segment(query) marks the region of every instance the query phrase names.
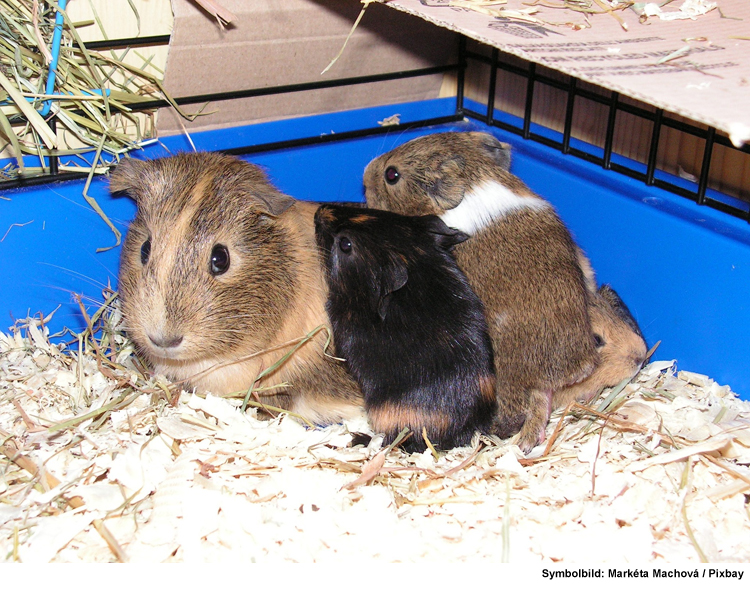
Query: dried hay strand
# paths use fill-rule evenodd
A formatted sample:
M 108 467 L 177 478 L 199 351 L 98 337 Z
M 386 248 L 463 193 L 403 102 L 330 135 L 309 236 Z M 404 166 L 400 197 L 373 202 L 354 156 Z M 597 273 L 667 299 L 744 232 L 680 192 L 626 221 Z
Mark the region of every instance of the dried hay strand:
M 115 235 L 115 247 L 121 243 L 121 234 L 88 191 L 93 175 L 106 172 L 123 154 L 156 141 L 155 119 L 156 109 L 134 111 L 130 106 L 148 99 L 164 99 L 184 117 L 190 119 L 196 117 L 183 112 L 162 86 L 163 73 L 151 64 L 152 58 L 144 58 L 137 54 L 142 64 L 136 67 L 124 61 L 129 51 L 101 53 L 88 50 L 65 11 L 66 0 L 43 2 L 36 0 L 0 0 L 0 140 L 6 140 L 0 151 L 10 152 L 14 161 L 0 169 L 0 179 L 9 180 L 50 174 L 49 157 L 59 158 L 58 170 L 89 174 L 82 195 Z M 95 13 L 95 19 L 104 37 L 108 37 Z M 29 165 L 26 157 L 34 156 L 35 165 Z M 137 18 L 135 6 L 129 3 Z
M 702 375 L 675 371 L 673 362 L 652 362 L 631 382 L 607 391 L 591 405 L 574 404 L 553 416 L 546 443 L 525 457 L 512 442 L 477 436 L 470 447 L 408 455 L 393 446 L 382 447 L 382 437 L 372 433 L 364 418 L 323 428 L 308 427 L 283 412 L 263 421 L 257 404 L 242 412 L 244 393 L 233 399 L 187 392 L 144 369 L 122 332 L 115 294 L 107 292 L 104 306 L 89 319 L 89 327 L 68 345 L 51 343 L 43 318 L 28 319 L 0 338 L 0 560 L 30 562 L 290 561 L 321 562 L 365 558 L 386 562 L 500 560 L 526 564 L 548 561 L 597 562 L 750 561 L 750 518 L 746 500 L 750 485 L 750 404 Z M 372 436 L 367 445 L 359 444 L 358 432 Z
M 144 58 L 140 68 L 123 62 L 129 50 L 106 54 L 88 50 L 65 11 L 63 2 L 40 2 L 36 0 L 0 0 L 0 135 L 15 160 L 15 166 L 5 166 L 1 174 L 6 180 L 48 173 L 45 157 L 61 157 L 61 170 L 102 172 L 123 154 L 153 140 L 155 108 L 140 116 L 133 112 L 129 105 L 148 99 L 164 99 L 180 110 L 162 86 L 161 73 L 150 66 L 150 59 Z M 40 165 L 30 166 L 24 162 L 24 156 L 37 156 Z M 58 129 L 53 130 L 48 121 L 53 115 Z M 53 41 L 57 28 L 60 41 Z

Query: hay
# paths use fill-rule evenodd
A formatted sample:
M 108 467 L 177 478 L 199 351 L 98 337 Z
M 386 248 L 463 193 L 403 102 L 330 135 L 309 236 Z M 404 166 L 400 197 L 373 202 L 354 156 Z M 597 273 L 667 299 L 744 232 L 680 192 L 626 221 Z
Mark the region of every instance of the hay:
M 750 521 L 744 496 L 750 489 L 750 405 L 703 375 L 675 371 L 673 362 L 652 362 L 629 384 L 613 390 L 590 406 L 574 405 L 552 417 L 547 443 L 525 458 L 511 442 L 478 437 L 472 447 L 410 455 L 382 446 L 378 435 L 366 446 L 352 446 L 352 431 L 371 433 L 364 418 L 325 428 L 307 428 L 284 413 L 271 420 L 259 420 L 256 409 L 241 413 L 242 400 L 192 394 L 145 372 L 117 327 L 119 316 L 113 294 L 107 294 L 107 305 L 90 319 L 92 328 L 73 338 L 75 348 L 50 343 L 43 319 L 30 319 L 10 335 L 0 334 L 0 440 L 5 458 L 0 469 L 0 560 L 26 562 L 157 561 L 320 561 L 369 558 L 382 561 L 477 560 L 600 562 L 750 561 Z
M 132 106 L 147 99 L 165 99 L 183 118 L 195 118 L 183 112 L 162 86 L 163 73 L 151 65 L 152 58 L 143 58 L 140 67 L 123 62 L 129 50 L 106 54 L 88 50 L 65 11 L 67 0 L 43 3 L 36 0 L 0 0 L 0 86 L 5 93 L 0 92 L 0 138 L 7 142 L 0 150 L 9 151 L 16 162 L 5 166 L 0 173 L 6 181 L 50 174 L 50 158 L 59 158 L 59 171 L 89 174 L 82 195 L 113 232 L 116 241 L 110 248 L 120 245 L 121 235 L 88 191 L 94 174 L 103 174 L 126 153 L 156 141 L 155 108 L 133 112 Z M 95 11 L 94 16 L 104 38 L 109 39 Z M 32 166 L 26 161 L 28 156 L 36 157 Z M 133 4 L 129 3 L 137 18 L 138 14 Z
M 49 173 L 44 158 L 60 157 L 62 168 L 84 172 L 99 172 L 118 160 L 121 155 L 153 141 L 155 108 L 137 116 L 129 106 L 147 99 L 165 99 L 178 108 L 161 86 L 161 73 L 151 73 L 150 58 L 144 58 L 140 68 L 122 62 L 128 51 L 106 54 L 88 50 L 62 7 L 64 2 L 39 2 L 35 0 L 0 0 L 0 85 L 5 93 L 0 92 L 0 137 L 5 140 L 16 165 L 2 169 L 6 180 Z M 41 164 L 32 166 L 24 163 L 24 155 L 42 158 Z M 53 114 L 58 129 L 54 132 L 49 123 Z M 55 41 L 55 29 L 58 29 L 59 40 Z

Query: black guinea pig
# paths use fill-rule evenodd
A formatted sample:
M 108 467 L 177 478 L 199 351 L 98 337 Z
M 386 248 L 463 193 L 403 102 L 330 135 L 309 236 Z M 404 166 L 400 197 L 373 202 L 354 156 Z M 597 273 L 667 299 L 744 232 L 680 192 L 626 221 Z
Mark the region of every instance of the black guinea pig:
M 365 405 L 372 427 L 392 441 L 403 428 L 410 428 L 414 434 L 401 446 L 409 452 L 426 450 L 423 431 L 434 446 L 445 449 L 469 444 L 475 431 L 490 433 L 497 410 L 493 353 L 482 304 L 469 285 L 450 252 L 453 246 L 467 239 L 469 235 L 449 227 L 436 216 L 410 217 L 384 211 L 340 206 L 322 205 L 315 214 L 316 239 L 324 261 L 329 291 L 326 306 L 331 323 L 336 354 L 345 359 L 347 366 L 364 393 Z

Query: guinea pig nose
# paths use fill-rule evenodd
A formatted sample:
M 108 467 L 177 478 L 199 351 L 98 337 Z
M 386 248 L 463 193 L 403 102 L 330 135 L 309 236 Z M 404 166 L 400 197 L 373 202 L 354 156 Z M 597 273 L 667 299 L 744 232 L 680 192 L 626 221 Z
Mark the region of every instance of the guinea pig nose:
M 149 333 L 148 338 L 155 346 L 166 349 L 173 348 L 179 346 L 183 340 L 183 336 L 181 335 L 174 336 L 168 335 L 150 335 Z

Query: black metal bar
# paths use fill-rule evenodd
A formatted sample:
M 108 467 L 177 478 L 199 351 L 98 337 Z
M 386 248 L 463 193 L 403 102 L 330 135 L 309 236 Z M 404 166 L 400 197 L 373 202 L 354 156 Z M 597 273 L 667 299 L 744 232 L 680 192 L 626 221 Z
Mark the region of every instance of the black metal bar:
M 418 128 L 453 123 L 463 120 L 463 114 L 456 114 L 447 116 L 415 121 L 402 124 L 362 129 L 323 135 L 318 135 L 241 147 L 221 151 L 225 153 L 238 155 L 272 151 L 284 149 L 323 144 L 342 140 L 353 139 L 397 132 Z M 0 182 L 0 190 L 22 187 L 35 186 L 51 182 L 50 175 L 38 175 L 40 176 L 28 177 Z M 87 177 L 89 173 L 65 172 L 59 172 L 55 177 L 54 181 L 63 181 L 80 180 Z
M 705 206 L 742 219 L 750 219 L 750 210 L 744 210 L 714 199 L 705 198 Z M 696 193 L 685 188 L 663 180 L 655 179 L 653 185 L 659 188 L 688 199 L 697 203 L 697 197 Z M 643 182 L 645 175 L 631 169 L 613 163 L 612 170 Z
M 494 121 L 494 113 L 495 99 L 497 75 L 498 70 L 497 66 L 499 59 L 499 51 L 497 48 L 493 48 L 492 55 L 488 95 L 487 106 L 487 124 L 492 125 Z
M 654 115 L 652 134 L 647 166 L 647 172 L 645 181 L 648 186 L 654 185 L 654 180 L 662 123 L 663 109 L 657 109 Z
M 706 199 L 706 206 L 742 219 L 748 219 L 749 212 L 747 211 L 713 199 Z M 696 194 L 693 192 L 668 182 L 656 178 L 654 186 L 689 199 L 692 201 L 697 202 Z
M 577 80 L 574 76 L 570 76 L 569 83 L 565 117 L 562 146 L 561 150 L 563 154 L 568 154 L 570 150 L 570 143 L 572 128 L 572 121 L 574 113 L 574 103 L 576 94 Z
M 706 130 L 688 123 L 664 117 L 663 124 L 700 138 L 705 139 L 707 133 Z M 654 121 L 655 115 L 649 110 L 626 103 L 619 102 L 618 106 L 619 110 L 639 117 L 649 121 Z M 607 106 L 611 106 L 611 97 L 577 87 L 576 96 Z M 541 74 L 536 74 L 535 81 L 568 92 L 569 85 L 556 79 L 550 78 Z M 510 72 L 525 78 L 528 78 L 528 71 L 523 68 L 498 61 L 497 67 L 502 70 Z M 739 148 L 734 147 L 729 139 L 723 136 L 716 136 L 714 142 L 720 145 L 733 148 L 750 154 L 750 143 Z M 491 63 L 491 58 L 482 55 L 467 51 L 467 57 L 489 64 Z
M 170 41 L 170 35 L 158 35 L 154 36 L 150 36 L 126 38 L 88 42 L 84 43 L 86 49 L 95 50 L 118 49 L 128 47 L 139 47 L 146 46 L 167 45 Z
M 459 65 L 454 64 L 420 69 L 340 79 L 302 83 L 264 88 L 212 93 L 175 98 L 175 102 L 179 105 L 183 105 L 255 97 L 323 89 L 409 78 L 443 73 L 459 69 Z M 168 101 L 158 99 L 127 104 L 131 110 L 143 110 L 170 106 Z
M 720 135 L 715 137 L 714 138 L 714 144 L 718 144 L 744 153 L 750 154 L 750 143 L 745 144 L 739 148 L 733 145 L 730 139 L 726 137 Z
M 560 80 L 538 73 L 534 62 L 525 68 L 500 61 L 499 51 L 494 47 L 490 57 L 467 50 L 467 39 L 460 35 L 458 46 L 458 64 L 342 79 L 300 83 L 274 87 L 181 97 L 175 100 L 181 105 L 309 91 L 439 74 L 457 71 L 456 112 L 452 115 L 392 126 L 369 128 L 241 147 L 224 151 L 233 154 L 248 154 L 308 146 L 397 132 L 409 129 L 461 121 L 465 115 L 595 164 L 724 212 L 750 221 L 750 212 L 706 196 L 707 192 L 714 143 L 750 154 L 750 144 L 736 149 L 727 137 L 716 134 L 715 128 L 704 129 L 692 124 L 667 117 L 660 108 L 654 112 L 620 101 L 618 92 L 608 96 L 579 87 L 575 78 Z M 706 141 L 697 192 L 685 188 L 656 177 L 660 137 L 663 125 Z M 645 173 L 612 161 L 615 125 L 618 110 L 654 123 Z M 575 102 L 578 97 L 607 106 L 609 111 L 603 158 L 570 146 Z M 562 142 L 531 131 L 534 90 L 537 82 L 568 93 Z M 494 115 L 497 77 L 500 70 L 527 78 L 523 123 L 519 126 L 495 120 Z M 467 65 L 469 58 L 490 65 L 490 85 L 485 113 L 476 113 L 465 106 L 465 88 Z M 49 157 L 49 167 L 52 174 L 1 182 L 0 189 L 49 183 L 51 175 L 57 180 L 85 179 L 86 173 L 60 172 L 58 159 Z M 110 40 L 85 44 L 90 50 L 167 44 L 170 36 L 158 36 Z M 154 100 L 127 105 L 133 111 L 169 106 L 167 101 Z
M 524 116 L 523 129 L 523 135 L 524 139 L 529 139 L 533 104 L 533 99 L 535 80 L 536 64 L 530 63 L 529 65 Z
M 613 145 L 616 117 L 619 99 L 619 93 L 613 92 L 611 96 L 611 100 L 609 112 L 604 146 L 603 167 L 607 170 L 609 170 L 611 166 L 611 160 Z
M 0 181 L 0 190 L 7 190 L 24 187 L 29 187 L 56 182 L 75 180 L 79 180 L 87 177 L 89 173 L 65 172 L 59 172 L 53 177 L 49 174 L 44 174 L 36 176 L 26 177 L 10 180 Z
M 503 62 L 499 62 L 498 65 L 499 68 L 524 77 L 528 76 L 528 69 Z M 488 65 L 492 63 L 492 58 L 485 55 L 475 53 L 467 50 L 466 55 L 467 58 L 482 62 Z
M 49 166 L 49 175 L 55 175 L 59 174 L 59 161 L 58 156 L 53 155 L 48 158 Z M 52 132 L 56 134 L 56 116 L 54 115 L 47 121 Z
M 306 137 L 265 143 L 219 151 L 223 153 L 235 155 L 244 155 L 300 147 L 317 145 L 346 140 L 355 139 L 425 127 L 457 122 L 463 120 L 463 114 L 455 114 L 447 116 L 395 125 L 382 126 Z
M 512 133 L 522 136 L 523 133 L 522 128 L 505 123 L 499 120 L 493 119 L 492 123 L 489 123 L 486 113 L 480 113 L 468 108 L 464 108 L 464 115 L 471 117 L 477 120 Z
M 529 139 L 555 149 L 562 151 L 563 143 L 535 133 L 530 132 L 529 137 L 524 139 Z M 575 148 L 569 148 L 569 154 L 584 160 L 598 165 L 602 164 L 603 159 L 594 155 Z M 491 125 L 522 137 L 524 137 L 524 129 L 495 119 Z M 482 114 L 466 108 L 465 115 L 486 123 L 486 116 Z
M 455 121 L 463 114 L 468 115 L 496 127 L 560 150 L 592 163 L 602 165 L 614 171 L 696 201 L 696 194 L 677 185 L 655 178 L 656 163 L 661 127 L 665 125 L 691 135 L 707 139 L 708 132 L 696 126 L 665 117 L 662 109 L 653 113 L 640 107 L 619 102 L 619 95 L 615 92 L 610 98 L 578 87 L 574 77 L 567 84 L 545 76 L 536 74 L 535 64 L 529 64 L 528 70 L 500 62 L 494 49 L 491 58 L 465 50 L 465 38 L 461 37 L 459 47 L 459 65 L 445 67 L 458 70 L 457 109 Z M 490 91 L 486 113 L 482 114 L 466 108 L 464 104 L 464 79 L 467 57 L 491 65 L 491 85 L 496 83 L 497 70 L 501 69 L 527 78 L 527 92 L 523 124 L 521 128 L 494 119 L 494 91 Z M 616 117 L 618 110 L 652 121 L 654 126 L 647 170 L 645 174 L 622 165 L 611 163 Z M 574 101 L 578 96 L 610 107 L 604 158 L 570 147 Z M 566 127 L 562 143 L 530 131 L 534 88 L 536 81 L 568 92 L 568 103 L 566 111 Z M 236 153 L 248 153 L 310 144 L 304 140 L 295 140 L 232 151 Z M 750 221 L 750 212 L 710 199 L 705 199 L 706 204 L 715 209 L 726 212 Z M 335 135 L 339 140 L 382 133 L 379 128 Z M 714 136 L 714 129 L 709 143 L 731 146 L 729 140 L 722 136 Z M 314 143 L 333 141 L 334 135 L 314 139 Z M 704 158 L 710 164 L 711 155 L 704 152 Z M 750 146 L 745 146 L 741 150 L 750 154 Z M 396 131 L 399 127 L 393 127 L 388 129 Z
M 641 172 L 630 168 L 627 166 L 615 163 L 611 163 L 610 170 L 614 171 L 645 183 L 646 173 Z
M 643 119 L 651 121 L 654 119 L 654 114 L 650 111 L 646 109 L 642 108 L 626 103 L 620 102 L 618 106 L 619 110 L 626 113 L 631 114 Z
M 456 113 L 458 114 L 463 113 L 464 107 L 464 94 L 465 76 L 467 65 L 466 52 L 467 54 L 466 45 L 467 41 L 465 36 L 461 35 L 459 38 L 458 53 L 458 62 L 457 80 L 456 103 Z
M 714 140 L 716 129 L 713 127 L 709 127 L 705 143 L 703 160 L 699 179 L 697 195 L 697 203 L 702 206 L 706 201 L 706 192 L 708 184 Z

